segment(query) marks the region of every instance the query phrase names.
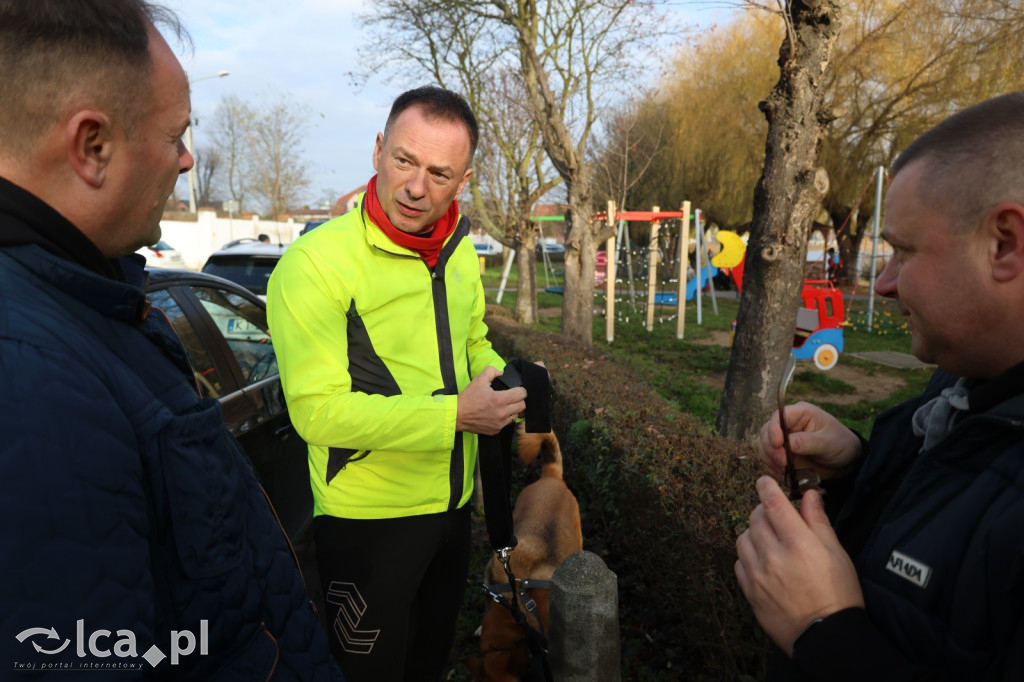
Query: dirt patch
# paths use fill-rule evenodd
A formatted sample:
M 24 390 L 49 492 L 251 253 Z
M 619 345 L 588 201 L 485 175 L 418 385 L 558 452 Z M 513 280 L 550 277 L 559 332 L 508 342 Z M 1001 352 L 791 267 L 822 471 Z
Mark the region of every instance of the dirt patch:
M 790 391 L 789 399 L 791 403 L 797 400 L 804 400 L 815 403 L 828 403 L 840 405 L 854 404 L 863 400 L 873 402 L 886 399 L 905 386 L 906 382 L 902 377 L 890 374 L 880 368 L 877 372 L 871 368 L 864 368 L 845 363 L 842 354 L 835 367 L 825 373 L 828 378 L 841 381 L 853 387 L 854 391 L 850 393 L 824 393 L 809 391 Z M 693 344 L 729 346 L 730 342 L 730 333 L 722 330 L 709 330 L 710 336 L 704 339 L 692 340 Z M 707 374 L 699 378 L 701 382 L 720 391 L 724 390 L 726 374 L 721 372 Z M 797 373 L 807 370 L 818 371 L 811 360 L 797 362 Z

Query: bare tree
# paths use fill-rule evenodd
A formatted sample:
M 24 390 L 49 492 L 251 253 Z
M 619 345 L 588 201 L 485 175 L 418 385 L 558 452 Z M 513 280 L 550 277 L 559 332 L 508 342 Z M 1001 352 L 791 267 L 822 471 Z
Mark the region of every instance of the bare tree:
M 539 129 L 529 110 L 524 107 L 522 84 L 517 74 L 507 69 L 481 77 L 482 89 L 474 95 L 486 114 L 485 119 L 488 132 L 478 165 L 479 173 L 472 176 L 470 187 L 474 211 L 487 232 L 507 246 L 516 249 L 518 274 L 516 316 L 523 324 L 537 321 L 536 253 L 538 229 L 530 217 L 538 202 L 561 182 L 561 178 L 555 173 L 540 147 Z
M 211 201 L 215 186 L 215 180 L 218 176 L 221 169 L 220 153 L 212 147 L 206 146 L 197 149 L 195 164 L 196 182 L 198 195 L 197 200 L 199 206 L 210 206 Z
M 366 18 L 386 58 L 374 66 L 377 71 L 394 66 L 396 76 L 410 86 L 420 74 L 465 95 L 477 116 L 482 132 L 469 187 L 471 203 L 464 203 L 461 210 L 501 244 L 517 251 L 518 279 L 516 305 L 516 318 L 528 324 L 536 320 L 536 257 L 537 227 L 529 220 L 537 201 L 562 181 L 542 152 L 539 128 L 528 106 L 521 78 L 511 66 L 508 48 L 495 38 L 493 22 L 472 13 L 453 13 L 446 17 L 446 39 L 440 38 L 437 15 L 414 12 L 410 0 L 387 0 L 376 5 L 376 13 Z M 419 68 L 411 71 L 410 63 Z
M 256 115 L 254 108 L 234 95 L 227 95 L 222 98 L 215 112 L 212 125 L 214 146 L 221 158 L 223 171 L 229 195 L 238 205 L 240 211 L 245 210 L 245 200 L 249 187 L 249 137 Z
M 269 218 L 276 219 L 300 200 L 300 195 L 308 189 L 310 181 L 306 165 L 302 158 L 301 143 L 308 129 L 311 110 L 308 105 L 298 104 L 282 95 L 277 101 L 266 104 L 258 110 L 247 138 L 250 155 L 248 165 L 251 190 L 259 199 Z
M 647 117 L 648 108 L 644 105 L 653 99 L 652 93 L 644 93 L 620 107 L 610 111 L 603 118 L 603 136 L 594 150 L 595 187 L 602 195 L 614 200 L 623 211 L 629 208 L 628 199 L 630 190 L 640 182 L 659 156 L 664 151 L 665 119 Z M 657 202 L 648 205 L 672 205 Z
M 401 37 L 414 28 L 417 42 L 403 49 L 407 56 L 427 54 L 452 55 L 458 60 L 476 65 L 503 64 L 516 68 L 525 90 L 527 108 L 538 125 L 544 150 L 565 185 L 568 207 L 566 218 L 569 227 L 565 258 L 565 283 L 562 322 L 563 334 L 585 345 L 592 345 L 595 235 L 604 230 L 604 224 L 591 225 L 591 164 L 585 152 L 601 107 L 601 95 L 608 95 L 616 77 L 620 86 L 639 45 L 650 45 L 653 37 L 668 31 L 652 1 L 614 0 L 528 0 L 514 4 L 503 0 L 434 0 L 428 3 L 393 0 L 379 4 L 370 23 L 378 21 L 392 29 L 392 35 Z M 460 30 L 473 37 L 469 43 L 459 37 Z
M 832 117 L 826 106 L 826 80 L 831 63 L 832 51 L 840 31 L 840 9 L 836 0 L 790 0 L 779 10 L 787 29 L 779 54 L 780 78 L 767 99 L 760 105 L 769 123 L 763 174 L 755 189 L 754 211 L 736 333 L 717 421 L 719 433 L 739 440 L 751 437 L 770 412 L 772 397 L 782 376 L 785 357 L 790 351 L 810 227 L 828 189 L 828 174 L 819 163 L 825 128 Z

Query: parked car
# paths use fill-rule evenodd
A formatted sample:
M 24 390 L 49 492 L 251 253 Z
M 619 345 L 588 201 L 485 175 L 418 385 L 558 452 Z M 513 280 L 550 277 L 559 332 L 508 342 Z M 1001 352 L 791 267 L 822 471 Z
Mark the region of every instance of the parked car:
M 176 270 L 159 270 L 151 273 L 147 294 L 153 305 L 164 312 L 190 355 L 195 378 L 204 394 L 220 401 L 226 425 L 245 450 L 273 505 L 285 531 L 294 542 L 309 528 L 312 518 L 312 502 L 306 445 L 291 425 L 281 385 L 276 357 L 267 326 L 265 303 L 247 289 L 232 282 L 208 274 Z
M 307 221 L 304 226 L 301 230 L 299 234 L 300 236 L 303 235 L 328 221 L 326 220 Z
M 502 245 L 489 242 L 474 242 L 475 248 L 479 256 L 485 256 L 498 255 L 502 253 Z
M 202 272 L 221 277 L 241 285 L 265 299 L 267 286 L 270 275 L 288 245 L 284 244 L 268 244 L 256 242 L 247 242 L 217 251 L 210 256 L 202 268 Z
M 182 255 L 167 243 L 162 240 L 153 245 L 141 248 L 136 252 L 146 257 L 146 269 L 163 268 L 168 268 L 185 269 L 185 264 Z

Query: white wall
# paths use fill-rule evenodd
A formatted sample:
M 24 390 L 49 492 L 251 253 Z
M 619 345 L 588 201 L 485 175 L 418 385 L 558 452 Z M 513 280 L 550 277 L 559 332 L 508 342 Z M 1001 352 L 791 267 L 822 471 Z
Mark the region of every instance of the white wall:
M 268 234 L 274 243 L 290 243 L 296 239 L 305 222 L 297 223 L 293 220 L 282 222 L 260 220 L 258 216 L 250 219 L 232 218 L 218 218 L 213 211 L 199 210 L 197 214 L 198 221 L 161 221 L 162 233 L 162 240 L 181 253 L 187 267 L 198 271 L 212 252 L 219 250 L 226 242 L 245 237 L 255 238 L 260 234 Z

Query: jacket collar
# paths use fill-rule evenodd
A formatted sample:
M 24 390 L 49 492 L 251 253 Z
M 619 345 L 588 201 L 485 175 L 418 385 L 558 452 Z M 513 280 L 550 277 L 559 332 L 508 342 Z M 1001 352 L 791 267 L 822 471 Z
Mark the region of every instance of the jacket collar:
M 1024 393 L 1024 361 L 1010 368 L 1000 375 L 984 382 L 969 384 L 968 404 L 970 413 L 981 413 L 993 411 L 998 406 L 1015 397 Z
M 126 281 L 125 273 L 118 261 L 107 259 L 87 237 L 61 214 L 33 194 L 0 176 L 0 246 L 35 244 L 58 257 L 75 263 L 107 278 Z
M 422 260 L 421 255 L 412 250 L 399 245 L 392 241 L 370 218 L 364 207 L 365 191 L 359 198 L 358 208 L 364 227 L 364 231 L 367 241 L 370 245 L 388 253 L 402 256 L 406 256 Z M 448 238 L 439 255 L 435 270 L 444 266 L 462 239 L 469 234 L 470 220 L 460 213 L 456 227 Z

